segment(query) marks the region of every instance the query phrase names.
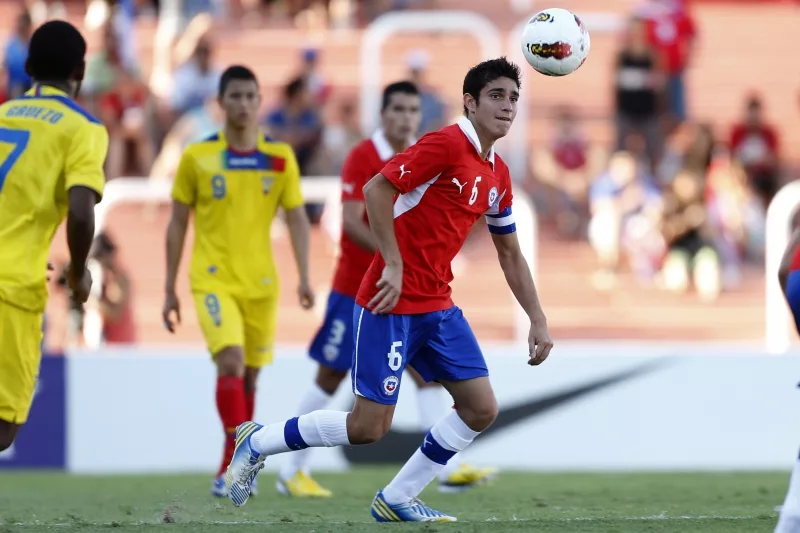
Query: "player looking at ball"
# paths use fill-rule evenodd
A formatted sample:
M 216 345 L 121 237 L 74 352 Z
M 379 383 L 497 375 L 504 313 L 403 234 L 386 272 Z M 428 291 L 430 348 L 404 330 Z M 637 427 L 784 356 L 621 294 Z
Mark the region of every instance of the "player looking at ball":
M 190 269 L 190 283 L 199 322 L 217 370 L 216 403 L 226 436 L 223 459 L 212 489 L 212 495 L 223 497 L 228 493 L 223 474 L 234 450 L 236 427 L 253 417 L 257 379 L 260 369 L 271 362 L 277 321 L 278 277 L 270 246 L 271 225 L 279 207 L 284 209 L 300 280 L 298 294 L 301 306 L 306 309 L 313 307 L 314 297 L 308 280 L 309 225 L 301 192 L 299 169 L 290 145 L 266 138 L 260 130 L 257 115 L 260 105 L 259 87 L 254 73 L 244 66 L 233 66 L 222 72 L 217 100 L 225 115 L 225 128 L 205 140 L 188 146 L 183 153 L 172 190 L 173 206 L 166 237 L 167 262 L 166 267 L 165 300 L 162 315 L 165 327 L 172 333 L 180 319 L 180 307 L 176 291 L 176 281 L 190 214 L 193 210 L 195 236 Z
M 353 311 L 361 282 L 371 264 L 378 247 L 377 240 L 370 230 L 362 188 L 369 180 L 381 171 L 388 162 L 415 142 L 413 135 L 419 128 L 421 113 L 419 91 L 413 83 L 405 81 L 390 84 L 383 91 L 381 111 L 381 128 L 354 148 L 345 161 L 342 172 L 342 233 L 340 243 L 341 250 L 323 322 L 309 349 L 309 356 L 319 363 L 315 381 L 301 401 L 298 411 L 298 416 L 325 408 L 342 381 L 352 368 L 354 342 Z M 278 491 L 284 494 L 299 497 L 329 497 L 332 493 L 318 484 L 307 471 L 311 448 L 293 453 L 280 472 L 277 484 Z M 461 491 L 483 483 L 496 473 L 495 469 L 474 467 L 452 460 L 439 476 L 439 488 L 443 491 Z M 418 387 L 418 404 L 421 423 L 428 431 L 442 415 L 440 392 L 441 386 L 437 383 L 427 383 L 409 366 L 409 371 Z
M 377 493 L 370 509 L 376 521 L 453 521 L 457 518 L 425 506 L 417 497 L 456 453 L 463 450 L 496 419 L 497 405 L 481 349 L 465 317 L 451 299 L 451 262 L 462 246 L 472 226 L 481 216 L 485 216 L 509 287 L 530 318 L 528 364 L 539 365 L 547 358 L 553 345 L 531 273 L 519 247 L 513 216 L 511 182 L 508 167 L 494 151 L 494 143 L 507 134 L 516 115 L 520 86 L 520 68 L 501 57 L 478 64 L 467 72 L 463 85 L 464 117 L 457 123 L 422 137 L 418 142 L 391 160 L 363 189 L 368 217 L 379 251 L 361 283 L 354 311 L 355 343 L 352 376 L 355 404 L 351 412 L 321 410 L 265 427 L 250 421 L 237 428 L 237 447 L 227 473 L 231 501 L 241 507 L 250 495 L 252 482 L 268 456 L 304 448 L 367 444 L 378 441 L 390 428 L 404 368 L 409 364 L 427 381 L 438 380 L 452 396 L 457 407 L 432 427 L 415 453 L 386 487 Z

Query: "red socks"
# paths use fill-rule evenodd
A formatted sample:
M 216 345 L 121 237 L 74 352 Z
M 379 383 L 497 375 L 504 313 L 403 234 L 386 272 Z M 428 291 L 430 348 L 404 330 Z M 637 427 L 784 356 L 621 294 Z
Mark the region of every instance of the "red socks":
M 246 420 L 250 421 L 254 421 L 255 397 L 255 389 L 247 391 L 245 391 L 246 417 Z
M 236 427 L 249 419 L 248 412 L 252 405 L 246 398 L 244 388 L 244 378 L 232 376 L 220 376 L 217 381 L 216 398 L 216 403 L 225 434 L 225 443 L 224 454 L 218 475 L 224 473 L 232 458 L 235 445 Z

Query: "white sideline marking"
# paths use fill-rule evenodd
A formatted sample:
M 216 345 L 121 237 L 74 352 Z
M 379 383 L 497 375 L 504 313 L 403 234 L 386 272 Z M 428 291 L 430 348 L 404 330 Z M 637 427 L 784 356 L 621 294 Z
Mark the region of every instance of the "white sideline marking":
M 670 516 L 666 514 L 644 516 L 575 517 L 569 518 L 518 518 L 513 516 L 509 519 L 499 519 L 494 517 L 481 521 L 465 521 L 461 523 L 499 522 L 587 522 L 620 520 L 625 521 L 676 521 L 709 520 L 752 520 L 760 518 L 760 516 L 742 516 L 696 515 Z M 150 527 L 163 524 L 161 521 L 115 522 L 96 523 L 92 522 L 52 523 L 35 522 L 14 522 L 10 523 L 0 522 L 0 526 L 29 527 L 38 527 L 66 529 L 89 527 L 100 527 L 109 528 L 115 525 L 122 527 Z M 196 520 L 186 521 L 176 520 L 174 524 L 189 525 L 210 525 L 243 526 L 249 525 L 266 526 L 316 524 L 310 522 L 294 521 L 290 522 L 280 521 L 215 521 L 202 521 Z M 324 525 L 342 525 L 355 524 L 364 525 L 377 523 L 373 521 L 364 521 L 360 522 L 348 521 L 334 522 L 326 521 Z

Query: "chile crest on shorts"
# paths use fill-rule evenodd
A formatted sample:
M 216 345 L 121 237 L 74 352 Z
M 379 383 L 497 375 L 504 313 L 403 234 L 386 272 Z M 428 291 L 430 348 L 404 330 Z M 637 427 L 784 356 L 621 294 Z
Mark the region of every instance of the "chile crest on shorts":
M 392 396 L 396 391 L 399 384 L 399 380 L 396 376 L 392 375 L 384 379 L 383 384 L 383 392 L 388 396 Z

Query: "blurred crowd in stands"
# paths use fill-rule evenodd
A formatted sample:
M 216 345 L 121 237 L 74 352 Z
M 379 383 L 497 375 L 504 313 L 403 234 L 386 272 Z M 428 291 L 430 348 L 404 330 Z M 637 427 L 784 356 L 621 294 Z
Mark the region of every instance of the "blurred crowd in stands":
M 616 286 L 620 270 L 631 270 L 639 282 L 681 292 L 693 287 L 704 300 L 714 300 L 720 292 L 738 287 L 745 264 L 763 265 L 765 209 L 783 182 L 778 133 L 766 120 L 759 94 L 744 95 L 740 121 L 733 125 L 695 122 L 685 91 L 685 71 L 691 63 L 698 30 L 687 7 L 675 0 L 652 0 L 630 15 L 614 63 L 614 146 L 597 147 L 582 133 L 580 112 L 575 109 L 562 107 L 555 122 L 551 145 L 532 161 L 532 172 L 544 190 L 538 196 L 540 211 L 551 216 L 563 236 L 588 239 L 597 256 L 598 268 L 593 281 L 596 288 L 606 290 Z
M 778 133 L 766 122 L 759 94 L 743 95 L 741 119 L 736 125 L 697 123 L 685 90 L 685 73 L 692 60 L 698 28 L 681 0 L 645 0 L 629 18 L 614 63 L 614 101 L 609 118 L 616 132 L 611 144 L 601 145 L 584 135 L 580 107 L 558 108 L 549 145 L 533 147 L 526 187 L 534 198 L 543 225 L 552 223 L 564 238 L 587 240 L 596 254 L 598 267 L 592 283 L 600 291 L 614 288 L 621 272 L 631 271 L 640 283 L 680 292 L 694 287 L 703 299 L 713 300 L 723 291 L 737 288 L 747 264 L 762 265 L 765 208 L 783 182 Z M 124 176 L 172 177 L 184 146 L 220 129 L 222 117 L 215 101 L 218 79 L 223 66 L 215 58 L 216 43 L 213 28 L 234 16 L 242 25 L 253 17 L 276 18 L 302 25 L 317 17 L 328 27 L 360 27 L 385 10 L 435 6 L 434 0 L 147 0 L 89 0 L 85 20 L 86 28 L 101 32 L 101 46 L 89 57 L 81 102 L 100 117 L 109 130 L 111 141 L 106 168 L 108 179 Z M 279 100 L 268 102 L 262 119 L 265 132 L 294 146 L 303 176 L 337 175 L 348 151 L 362 138 L 356 101 L 338 96 L 319 71 L 322 50 L 308 48 L 297 51 L 295 76 L 285 81 Z M 16 97 L 30 87 L 24 68 L 28 40 L 34 26 L 48 17 L 58 17 L 65 7 L 60 1 L 38 0 L 20 8 L 14 33 L 5 43 L 2 98 Z M 167 51 L 174 52 L 165 72 L 142 73 L 136 45 L 137 18 L 174 15 L 177 29 Z M 423 50 L 409 50 L 405 56 L 408 78 L 418 83 L 422 92 L 422 134 L 450 123 L 460 108 L 425 82 L 430 56 Z M 129 307 L 130 293 L 124 272 L 114 261 L 114 242 L 102 240 L 100 256 L 114 289 L 104 286 L 101 293 L 111 304 L 123 297 Z M 312 220 L 319 222 L 323 206 L 308 205 Z M 117 316 L 128 311 L 110 304 L 103 308 Z

